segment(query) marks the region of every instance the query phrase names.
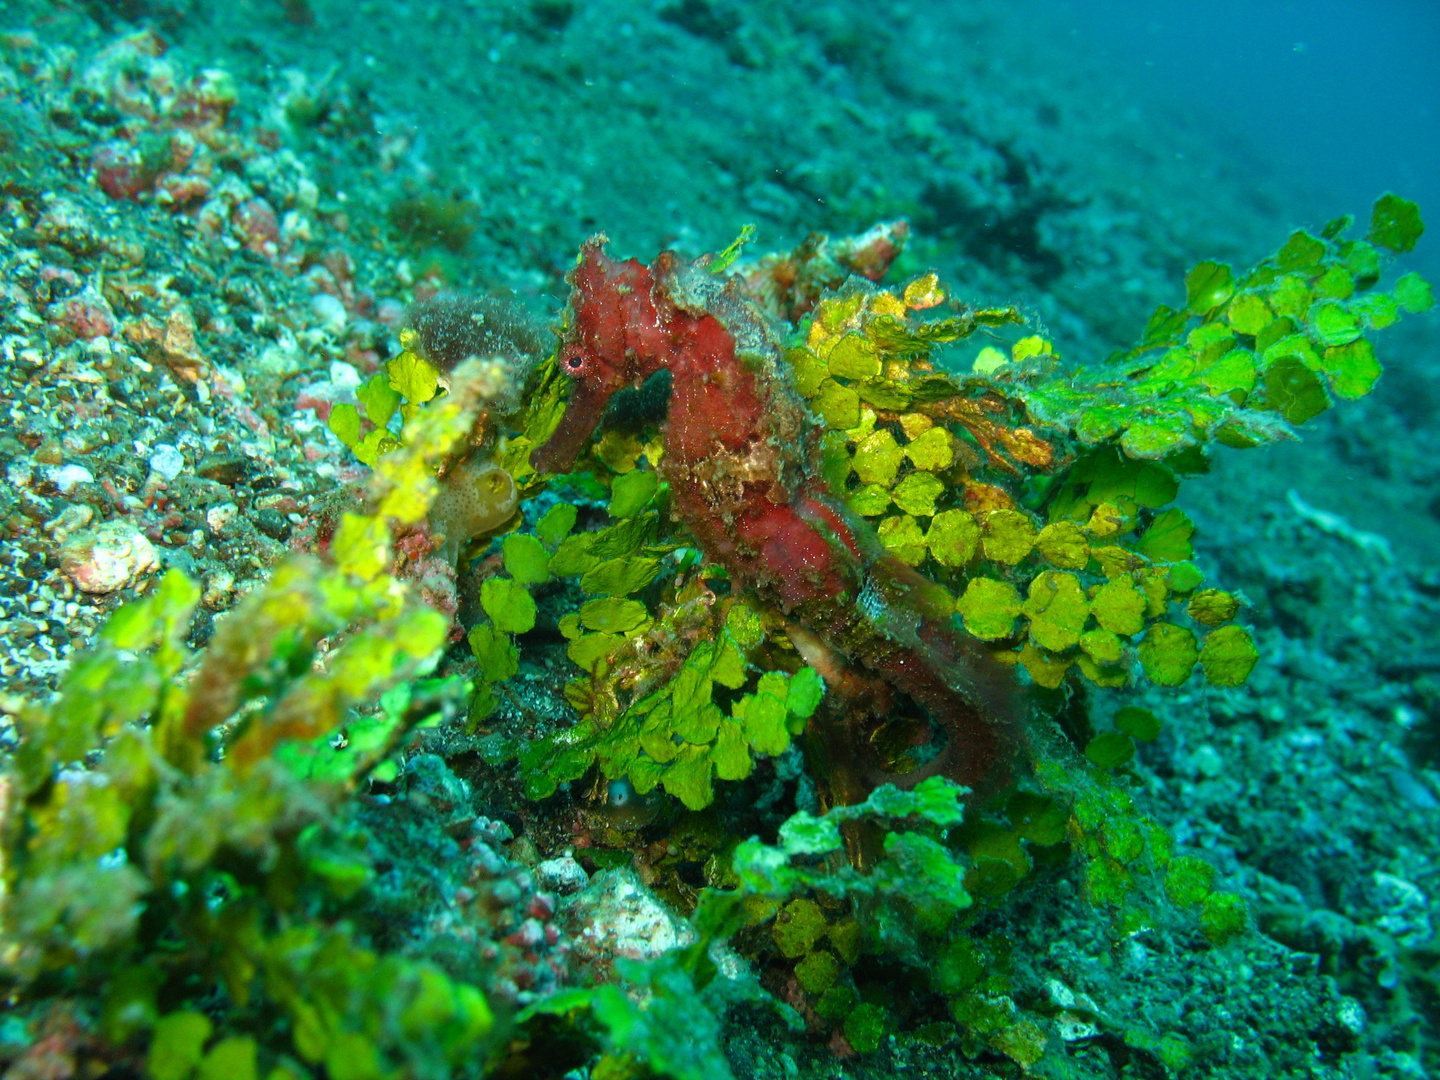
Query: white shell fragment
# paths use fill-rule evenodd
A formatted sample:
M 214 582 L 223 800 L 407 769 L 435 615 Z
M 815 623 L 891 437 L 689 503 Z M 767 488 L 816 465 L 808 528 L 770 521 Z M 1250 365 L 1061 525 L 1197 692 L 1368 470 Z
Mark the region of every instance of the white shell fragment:
M 159 560 L 155 548 L 140 530 L 126 518 L 118 518 L 71 535 L 59 549 L 60 570 L 83 592 L 91 594 L 109 594 L 134 585 L 142 577 L 159 569 Z

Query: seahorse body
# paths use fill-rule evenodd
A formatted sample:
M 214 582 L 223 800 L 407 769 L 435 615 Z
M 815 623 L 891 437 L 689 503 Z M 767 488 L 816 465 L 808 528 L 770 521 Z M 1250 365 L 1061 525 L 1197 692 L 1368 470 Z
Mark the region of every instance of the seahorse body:
M 670 486 L 672 514 L 689 528 L 707 557 L 726 568 L 732 581 L 789 618 L 793 642 L 840 696 L 869 697 L 868 708 L 882 714 L 891 706 L 887 686 L 907 694 L 947 731 L 948 745 L 924 767 L 903 776 L 883 775 L 859 744 L 864 738 L 834 709 L 813 733 L 821 738 L 835 802 L 852 802 L 883 780 L 906 786 L 939 772 L 984 793 L 1004 781 L 1021 714 L 1014 677 L 973 639 L 952 627 L 950 598 L 940 588 L 889 554 L 868 527 L 835 500 L 814 467 L 816 426 L 782 374 L 775 331 L 734 280 L 724 280 L 668 251 L 650 266 L 607 258 L 602 235 L 587 242 L 570 277 L 572 318 L 558 355 L 560 367 L 574 381 L 565 416 L 551 439 L 531 456 L 537 470 L 562 471 L 585 446 L 613 393 L 668 369 L 672 384 L 660 471 Z M 855 663 L 881 680 L 857 676 Z

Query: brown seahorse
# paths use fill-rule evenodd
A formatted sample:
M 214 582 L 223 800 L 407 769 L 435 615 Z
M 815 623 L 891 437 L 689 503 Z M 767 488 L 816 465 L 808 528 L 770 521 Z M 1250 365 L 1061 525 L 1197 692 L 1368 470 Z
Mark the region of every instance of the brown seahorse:
M 588 240 L 571 275 L 571 316 L 557 359 L 573 384 L 564 417 L 549 441 L 532 454 L 531 463 L 542 472 L 563 472 L 588 442 L 612 395 L 666 369 L 672 380 L 660 472 L 671 488 L 671 513 L 694 534 L 696 545 L 754 599 L 785 614 L 791 639 L 803 658 L 827 678 L 827 702 L 807 731 L 806 753 L 819 760 L 831 804 L 856 802 L 882 781 L 908 787 L 929 775 L 943 774 L 985 795 L 1005 783 L 1021 729 L 1022 698 L 1012 672 L 992 658 L 982 644 L 952 625 L 953 603 L 944 590 L 886 551 L 867 524 L 850 513 L 828 488 L 817 469 L 820 430 L 784 375 L 777 329 L 732 280 L 709 273 L 706 258 L 691 264 L 667 250 L 649 268 L 634 260 L 615 262 L 604 253 L 604 235 Z M 946 745 L 926 765 L 903 775 L 885 774 L 866 743 L 866 723 L 895 708 L 892 690 L 908 695 L 947 735 Z

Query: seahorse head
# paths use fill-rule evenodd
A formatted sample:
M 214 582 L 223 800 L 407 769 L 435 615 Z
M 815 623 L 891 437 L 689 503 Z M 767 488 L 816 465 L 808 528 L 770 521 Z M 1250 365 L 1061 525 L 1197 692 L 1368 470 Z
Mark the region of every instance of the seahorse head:
M 606 238 L 602 233 L 586 242 L 574 269 L 567 278 L 572 287 L 569 316 L 556 358 L 560 369 L 573 383 L 564 418 L 548 442 L 532 453 L 531 464 L 541 472 L 559 472 L 569 467 L 592 434 L 612 394 L 626 386 L 637 386 L 667 363 L 670 339 L 655 306 L 652 272 L 636 260 L 613 261 L 604 253 Z

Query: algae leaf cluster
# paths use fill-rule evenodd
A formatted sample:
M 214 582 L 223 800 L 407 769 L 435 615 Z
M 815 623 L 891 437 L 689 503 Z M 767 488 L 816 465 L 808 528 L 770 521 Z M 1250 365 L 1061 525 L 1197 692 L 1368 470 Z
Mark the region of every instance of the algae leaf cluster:
M 702 809 L 714 800 L 713 779 L 739 781 L 750 774 L 755 754 L 781 754 L 818 706 L 824 685 L 812 669 L 752 675 L 748 658 L 765 638 L 760 618 L 738 599 L 718 599 L 704 584 L 703 570 L 673 544 L 659 542 L 660 513 L 650 505 L 665 496 L 653 471 L 636 469 L 613 478 L 608 506 L 612 524 L 595 531 L 573 533 L 574 509 L 557 505 L 537 523 L 535 535 L 519 534 L 506 540 L 506 552 L 525 550 L 528 564 L 557 577 L 575 579 L 582 592 L 593 597 L 560 620 L 560 631 L 569 641 L 567 655 L 584 673 L 569 682 L 565 696 L 582 716 L 575 727 L 533 742 L 520 754 L 531 798 L 543 797 L 597 764 L 608 779 L 627 779 L 642 796 L 659 786 L 691 810 Z M 656 612 L 635 597 L 663 577 L 670 578 Z M 714 701 L 715 687 L 737 692 L 754 685 L 724 709 Z M 676 576 L 681 562 L 690 566 Z
M 1242 276 L 1220 263 L 1202 263 L 1188 274 L 1186 307 L 1158 309 L 1135 348 L 1092 366 L 1066 365 L 1042 336 L 1023 337 L 1006 354 L 987 346 L 967 376 L 941 371 L 940 347 L 986 328 L 1020 321 L 1014 308 L 967 310 L 937 318 L 929 313 L 947 300 L 933 275 L 889 291 L 854 283 L 822 300 L 786 356 L 795 386 L 826 431 L 821 464 L 832 489 L 872 523 L 884 547 L 953 591 L 962 624 L 1043 687 L 1059 687 L 1073 671 L 1098 686 L 1124 686 L 1136 669 L 1157 685 L 1180 686 L 1198 669 L 1212 686 L 1243 684 L 1259 654 L 1240 617 L 1242 599 L 1219 589 L 1199 589 L 1204 578 L 1191 561 L 1193 522 L 1173 503 L 1184 475 L 1204 470 L 1207 445 L 1252 446 L 1280 438 L 1339 399 L 1368 394 L 1381 370 L 1367 335 L 1433 303 L 1428 284 L 1414 274 L 1402 275 L 1388 292 L 1378 290 L 1384 248 L 1409 251 L 1422 228 L 1413 203 L 1388 195 L 1377 203 L 1366 240 L 1344 240 L 1349 221 L 1331 222 L 1317 238 L 1298 230 L 1276 254 Z
M 1367 334 L 1392 326 L 1404 312 L 1420 313 L 1434 304 L 1428 284 L 1414 273 L 1400 277 L 1389 292 L 1377 290 L 1383 267 L 1382 247 L 1397 252 L 1410 251 L 1423 228 L 1415 204 L 1388 194 L 1375 203 L 1370 233 L 1362 240 L 1345 240 L 1351 218 L 1329 222 L 1318 237 L 1298 229 L 1276 253 L 1240 276 L 1224 263 L 1202 262 L 1187 275 L 1187 303 L 1183 308 L 1159 307 L 1152 316 L 1137 346 L 1100 364 L 1068 372 L 1065 379 L 1038 380 L 1020 393 L 1035 416 L 1068 430 L 1088 446 L 1116 440 L 1127 457 L 1158 461 L 1212 441 L 1243 448 L 1273 441 L 1331 406 L 1335 398 L 1354 399 L 1369 393 L 1382 371 Z
M 391 573 L 393 528 L 415 524 L 428 511 L 426 489 L 409 483 L 413 474 L 428 474 L 472 424 L 478 402 L 461 393 L 414 420 L 406 445 L 378 459 L 371 487 L 372 512 L 345 514 L 333 538 L 329 562 L 292 555 L 222 624 L 203 656 L 193 658 L 183 641 L 200 589 L 177 570 L 169 572 L 148 596 L 119 610 L 66 675 L 56 700 L 24 710 L 13 772 L 6 776 L 4 943 L 10 977 L 26 992 L 98 998 L 102 1033 L 114 1044 L 146 1044 L 152 1076 L 301 1077 L 321 1068 L 329 1076 L 478 1075 L 484 1070 L 495 1021 L 483 990 L 427 963 L 360 945 L 346 923 L 319 914 L 357 894 L 370 870 L 329 833 L 330 817 L 358 782 L 383 763 L 409 729 L 461 710 L 471 691 L 464 679 L 425 680 L 444 646 L 448 621 Z M 331 736 L 349 726 L 356 738 L 338 748 Z
M 1043 1056 L 1046 1035 L 1009 1000 L 1000 956 L 973 938 L 965 917 L 977 901 L 975 886 L 985 889 L 985 845 L 964 845 L 970 825 L 961 803 L 966 790 L 935 776 L 906 793 L 884 784 L 859 804 L 834 808 L 819 817 L 800 811 L 782 824 L 776 845 L 750 839 L 737 846 L 730 859 L 729 889 L 704 892 L 694 919 L 703 932 L 731 936 L 747 926 L 770 924 L 775 950 L 793 965 L 794 978 L 814 1015 L 835 1029 L 855 1051 L 873 1052 L 898 1021 L 863 971 L 862 958 L 872 957 L 907 967 L 918 984 L 927 985 L 973 1046 L 1000 1052 L 1028 1069 Z M 861 872 L 842 856 L 849 840 L 867 833 L 878 839 L 876 858 Z M 1033 833 L 1055 842 L 1049 824 Z M 954 1032 L 954 1025 L 930 1025 Z
M 373 467 L 380 456 L 399 447 L 403 440 L 403 425 L 413 419 L 420 407 L 434 398 L 440 389 L 439 371 L 415 351 L 417 345 L 415 331 L 406 329 L 401 335 L 402 351 L 356 390 L 359 406 L 341 402 L 333 406 L 327 423 L 330 430 L 364 464 Z M 398 432 L 391 433 L 390 425 L 397 412 L 401 419 Z

